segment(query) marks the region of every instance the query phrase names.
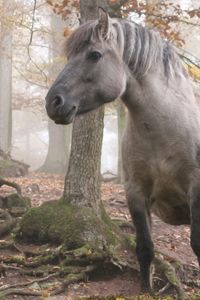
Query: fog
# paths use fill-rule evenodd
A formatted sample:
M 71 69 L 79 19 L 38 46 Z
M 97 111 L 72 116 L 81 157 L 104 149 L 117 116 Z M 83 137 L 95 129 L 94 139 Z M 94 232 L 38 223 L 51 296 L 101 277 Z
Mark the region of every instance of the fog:
M 12 157 L 29 165 L 30 165 L 30 171 L 35 171 L 39 169 L 43 164 L 45 160 L 48 150 L 49 139 L 47 125 L 47 119 L 42 116 L 44 115 L 34 113 L 28 110 L 13 110 L 13 121 L 12 144 Z M 117 130 L 117 116 L 109 114 L 105 116 L 104 121 L 104 132 L 102 152 L 101 169 L 101 174 L 108 173 L 117 174 L 117 161 L 118 153 Z

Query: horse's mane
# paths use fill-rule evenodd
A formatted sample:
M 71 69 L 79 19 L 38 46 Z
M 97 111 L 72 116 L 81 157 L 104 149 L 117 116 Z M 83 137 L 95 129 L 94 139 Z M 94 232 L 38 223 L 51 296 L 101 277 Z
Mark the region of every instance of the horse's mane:
M 149 71 L 152 66 L 163 67 L 164 73 L 167 78 L 178 76 L 187 76 L 187 73 L 175 48 L 171 43 L 161 38 L 160 34 L 154 30 L 144 27 L 133 22 L 122 19 L 116 19 L 114 24 L 117 31 L 120 25 L 124 35 L 124 52 L 123 56 L 125 61 L 134 75 L 139 78 L 145 75 Z M 80 52 L 89 44 L 91 40 L 96 34 L 97 21 L 88 21 L 73 32 L 66 42 L 66 53 L 68 57 L 73 54 Z
M 125 37 L 125 44 L 124 59 L 127 64 L 136 77 L 141 77 L 145 75 L 153 65 L 158 68 L 162 66 L 165 74 L 167 78 L 172 77 L 176 75 L 181 76 L 186 76 L 186 71 L 178 54 L 175 48 L 169 41 L 162 39 L 159 33 L 154 30 L 150 29 L 129 21 L 122 20 L 121 23 L 122 24 Z

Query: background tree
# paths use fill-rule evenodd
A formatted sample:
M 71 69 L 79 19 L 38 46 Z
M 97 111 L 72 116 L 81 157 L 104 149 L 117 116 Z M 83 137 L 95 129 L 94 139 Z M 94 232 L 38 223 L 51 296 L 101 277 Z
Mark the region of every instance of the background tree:
M 49 139 L 48 150 L 46 158 L 44 163 L 39 170 L 43 172 L 56 173 L 62 173 L 66 175 L 67 165 L 69 158 L 71 139 L 71 126 L 58 126 L 53 122 L 49 118 L 48 123 L 48 127 Z M 67 23 L 63 21 L 59 16 L 52 12 L 51 20 L 52 38 L 50 53 L 50 59 L 51 67 L 49 71 L 49 79 L 50 85 L 54 81 L 66 62 L 66 59 L 62 55 L 62 51 L 63 33 Z
M 7 0 L 9 1 L 4 0 L 2 4 L 2 10 L 4 11 L 4 15 L 1 19 L 1 28 L 0 26 L 1 31 L 0 36 L 1 36 L 0 45 L 0 149 L 7 153 L 10 153 L 11 149 L 12 122 L 12 111 L 11 107 L 12 103 L 12 39 L 13 23 L 12 19 L 13 5 L 13 1 Z

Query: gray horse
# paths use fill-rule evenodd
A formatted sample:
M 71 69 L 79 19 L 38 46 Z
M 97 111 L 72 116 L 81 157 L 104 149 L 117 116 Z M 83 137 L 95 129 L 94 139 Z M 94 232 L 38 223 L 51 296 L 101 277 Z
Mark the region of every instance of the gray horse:
M 102 11 L 98 21 L 89 21 L 75 30 L 69 38 L 66 47 L 68 59 L 67 64 L 52 86 L 46 98 L 46 107 L 49 117 L 59 124 L 68 124 L 72 122 L 75 116 L 97 108 L 120 97 L 128 109 L 128 118 L 122 147 L 126 194 L 129 208 L 136 229 L 137 245 L 136 250 L 141 272 L 141 286 L 143 291 L 151 291 L 150 276 L 150 266 L 154 256 L 153 243 L 151 237 L 151 210 L 167 223 L 175 225 L 184 224 L 191 224 L 191 244 L 200 264 L 200 117 L 200 111 L 199 104 L 194 96 L 190 81 L 178 55 L 172 46 L 166 41 L 161 39 L 158 33 L 126 20 L 114 19 L 110 18 L 107 13 Z

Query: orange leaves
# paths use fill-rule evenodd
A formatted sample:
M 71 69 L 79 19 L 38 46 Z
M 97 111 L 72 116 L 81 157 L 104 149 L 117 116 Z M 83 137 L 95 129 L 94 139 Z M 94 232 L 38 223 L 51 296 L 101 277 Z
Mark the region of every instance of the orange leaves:
M 200 66 L 199 68 L 196 66 L 192 64 L 187 64 L 188 71 L 190 75 L 190 76 L 199 81 L 200 81 Z
M 196 17 L 200 18 L 200 8 L 196 9 L 194 9 L 190 11 L 187 12 L 188 14 L 191 18 Z
M 52 8 L 54 13 L 60 15 L 61 15 L 62 19 L 66 19 L 71 13 L 72 8 L 74 8 L 78 9 L 79 7 L 79 0 L 65 0 L 61 1 L 51 0 L 46 0 L 47 4 L 49 4 Z
M 122 12 L 124 16 L 126 16 L 133 12 L 137 13 L 139 16 L 143 14 L 146 18 L 146 23 L 153 27 L 158 29 L 162 36 L 174 42 L 177 46 L 182 47 L 185 43 L 178 28 L 177 23 L 188 24 L 192 22 L 191 18 L 200 18 L 200 8 L 189 10 L 183 10 L 180 5 L 176 4 L 172 1 L 148 1 L 149 5 L 144 2 L 136 3 L 137 1 L 128 0 L 124 2 Z M 193 26 L 195 23 L 193 20 Z
M 63 35 L 64 37 L 68 37 L 72 32 L 72 30 L 71 29 L 67 27 L 67 28 L 64 29 Z
M 46 0 L 47 4 L 51 5 L 52 7 L 53 5 L 53 1 L 51 0 Z
M 108 0 L 111 9 L 116 16 L 120 16 L 127 17 L 130 13 L 134 12 L 140 16 L 142 15 L 146 16 L 146 23 L 151 25 L 153 27 L 157 28 L 164 37 L 174 42 L 177 46 L 182 47 L 185 42 L 177 28 L 179 27 L 174 24 L 181 23 L 190 24 L 192 18 L 200 18 L 200 8 L 194 9 L 183 10 L 180 5 L 174 3 L 174 1 L 156 1 L 157 3 L 155 5 L 155 1 L 149 1 L 147 5 L 145 2 L 139 2 L 136 0 Z M 54 13 L 61 15 L 63 19 L 66 19 L 74 8 L 79 9 L 79 0 L 64 0 L 60 1 L 56 0 L 45 0 L 53 9 Z M 68 36 L 68 31 L 64 31 L 64 36 Z

